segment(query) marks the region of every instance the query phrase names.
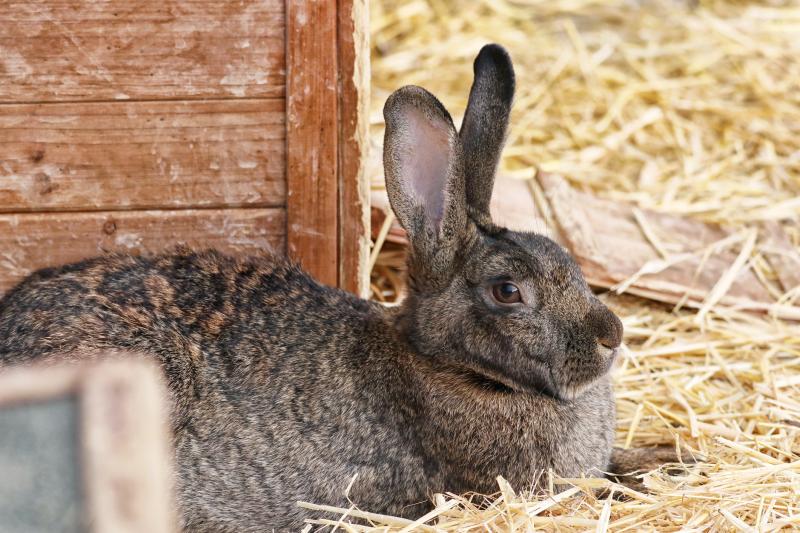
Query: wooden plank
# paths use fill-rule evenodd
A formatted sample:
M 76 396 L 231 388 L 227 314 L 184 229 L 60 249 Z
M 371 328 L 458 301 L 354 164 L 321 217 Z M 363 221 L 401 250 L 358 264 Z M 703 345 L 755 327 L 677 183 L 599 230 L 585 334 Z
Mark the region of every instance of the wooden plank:
M 369 144 L 369 33 L 368 4 L 366 0 L 338 0 L 339 121 L 339 286 L 364 297 L 368 297 L 369 285 L 368 267 L 370 223 L 369 210 L 369 183 L 366 171 L 367 151 Z
M 788 292 L 796 287 L 800 287 L 800 249 L 794 247 L 789 237 L 778 221 L 767 221 L 763 223 L 762 236 L 764 243 L 761 252 L 773 268 L 783 291 Z
M 333 286 L 338 285 L 338 174 L 337 169 L 338 147 L 337 105 L 338 101 L 337 80 L 337 2 L 323 0 L 294 0 L 287 3 L 287 198 L 287 252 L 321 282 Z
M 161 376 L 161 370 L 153 361 L 126 354 L 112 352 L 102 361 L 88 368 L 80 392 L 82 422 L 83 470 L 87 501 L 87 520 L 93 533 L 113 531 L 172 533 L 177 531 L 174 500 L 171 437 L 169 430 L 167 392 Z
M 718 246 L 735 236 L 734 229 L 679 216 L 642 209 L 637 212 L 631 204 L 597 197 L 574 189 L 560 176 L 538 172 L 537 177 L 563 242 L 572 252 L 590 284 L 611 289 L 625 283 L 627 292 L 670 303 L 701 308 L 734 263 L 741 250 L 743 240 L 741 233 L 735 246 Z M 756 274 L 752 266 L 746 264 L 735 276 L 719 303 L 739 309 L 762 312 L 768 311 L 782 318 L 800 320 L 800 307 L 780 304 Z M 789 240 L 776 235 L 765 243 L 768 258 L 774 255 L 788 259 L 793 255 Z M 792 272 L 797 263 L 792 260 L 788 265 Z M 780 269 L 781 263 L 775 262 L 772 266 Z M 779 226 L 774 226 L 774 230 L 782 233 Z M 786 278 L 777 271 L 778 279 Z
M 99 100 L 231 97 L 280 97 L 284 95 L 285 77 L 285 12 L 283 0 L 241 0 L 235 2 L 212 0 L 132 2 L 125 0 L 11 0 L 0 2 L 0 102 L 80 101 Z
M 280 206 L 285 204 L 285 105 L 282 98 L 245 100 L 144 102 L 69 104 L 31 104 L 0 106 L 0 212 L 47 210 L 102 210 L 167 207 Z
M 79 361 L 78 365 L 50 365 L 38 364 L 0 369 L 0 463 L 5 462 L 4 472 L 14 471 L 14 475 L 0 477 L 0 523 L 14 531 L 35 531 L 138 532 L 169 533 L 176 530 L 167 415 L 166 396 L 159 370 L 153 362 L 131 354 L 116 352 L 87 352 L 53 357 L 54 362 Z
M 32 271 L 44 267 L 61 265 L 110 251 L 122 251 L 136 254 L 157 252 L 182 243 L 197 249 L 214 248 L 229 253 L 256 254 L 271 250 L 281 253 L 285 248 L 285 208 L 267 208 L 263 209 L 249 209 L 97 212 L 93 213 L 40 213 L 0 215 L 0 295 Z

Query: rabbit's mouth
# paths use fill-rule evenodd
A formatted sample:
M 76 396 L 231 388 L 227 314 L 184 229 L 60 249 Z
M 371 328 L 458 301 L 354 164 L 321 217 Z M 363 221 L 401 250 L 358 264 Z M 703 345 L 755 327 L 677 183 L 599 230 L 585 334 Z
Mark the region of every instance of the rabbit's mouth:
M 573 401 L 577 399 L 590 389 L 604 376 L 606 376 L 611 369 L 616 358 L 617 350 L 612 350 L 607 354 L 602 354 L 602 361 L 593 372 L 581 375 L 561 375 L 559 380 L 557 368 L 551 366 L 549 369 L 550 378 L 551 382 L 555 384 L 556 398 L 563 401 Z

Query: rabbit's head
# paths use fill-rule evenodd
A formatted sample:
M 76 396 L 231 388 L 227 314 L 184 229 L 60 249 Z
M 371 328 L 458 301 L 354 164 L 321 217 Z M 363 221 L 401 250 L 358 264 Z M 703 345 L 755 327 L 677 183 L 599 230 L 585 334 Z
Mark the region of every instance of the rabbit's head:
M 474 63 L 474 80 L 460 133 L 456 130 L 449 113 L 433 95 L 418 86 L 405 86 L 391 95 L 383 109 L 386 123 L 384 159 L 388 196 L 395 214 L 410 238 L 408 295 L 401 312 L 401 324 L 411 343 L 420 353 L 463 369 L 482 383 L 507 391 L 539 392 L 563 400 L 574 399 L 609 371 L 622 337 L 622 322 L 593 295 L 575 261 L 562 247 L 543 235 L 508 230 L 492 223 L 489 208 L 495 174 L 506 134 L 515 82 L 513 67 L 507 52 L 497 44 L 484 46 Z

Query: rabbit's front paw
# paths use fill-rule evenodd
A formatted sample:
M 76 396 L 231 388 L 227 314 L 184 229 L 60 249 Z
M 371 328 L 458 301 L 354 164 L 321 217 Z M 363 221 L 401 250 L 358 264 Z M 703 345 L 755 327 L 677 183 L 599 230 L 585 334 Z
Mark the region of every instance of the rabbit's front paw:
M 613 448 L 608 478 L 638 491 L 646 491 L 641 475 L 660 468 L 667 464 L 671 466 L 664 471 L 671 475 L 679 475 L 686 472 L 686 465 L 693 464 L 698 461 L 694 456 L 683 450 L 679 454 L 674 446 L 660 446 L 656 447 L 623 449 L 619 448 Z

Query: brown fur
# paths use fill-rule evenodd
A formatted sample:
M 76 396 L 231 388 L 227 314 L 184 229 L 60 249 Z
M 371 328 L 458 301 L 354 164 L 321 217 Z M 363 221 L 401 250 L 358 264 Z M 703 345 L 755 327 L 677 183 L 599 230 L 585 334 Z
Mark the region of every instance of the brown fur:
M 521 488 L 537 487 L 542 472 L 551 469 L 564 476 L 598 473 L 609 468 L 614 434 L 614 402 L 608 373 L 622 335 L 621 322 L 592 295 L 574 261 L 562 248 L 543 236 L 509 231 L 493 225 L 487 209 L 514 89 L 513 69 L 505 50 L 493 45 L 485 47 L 474 63 L 476 77 L 462 131 L 458 134 L 442 104 L 421 88 L 399 89 L 386 104 L 385 164 L 390 201 L 410 237 L 409 295 L 401 308 L 392 311 L 335 289 L 321 286 L 295 266 L 274 256 L 238 259 L 212 252 L 182 250 L 147 258 L 111 255 L 33 274 L 0 301 L 0 363 L 6 364 L 122 349 L 148 354 L 161 364 L 169 386 L 182 523 L 186 531 L 251 532 L 300 528 L 308 513 L 294 504 L 298 500 L 347 505 L 343 491 L 357 474 L 349 496 L 360 508 L 412 517 L 423 513 L 433 492 L 494 492 L 497 474 Z M 504 280 L 515 283 L 525 302 L 506 306 L 493 300 L 493 287 Z

